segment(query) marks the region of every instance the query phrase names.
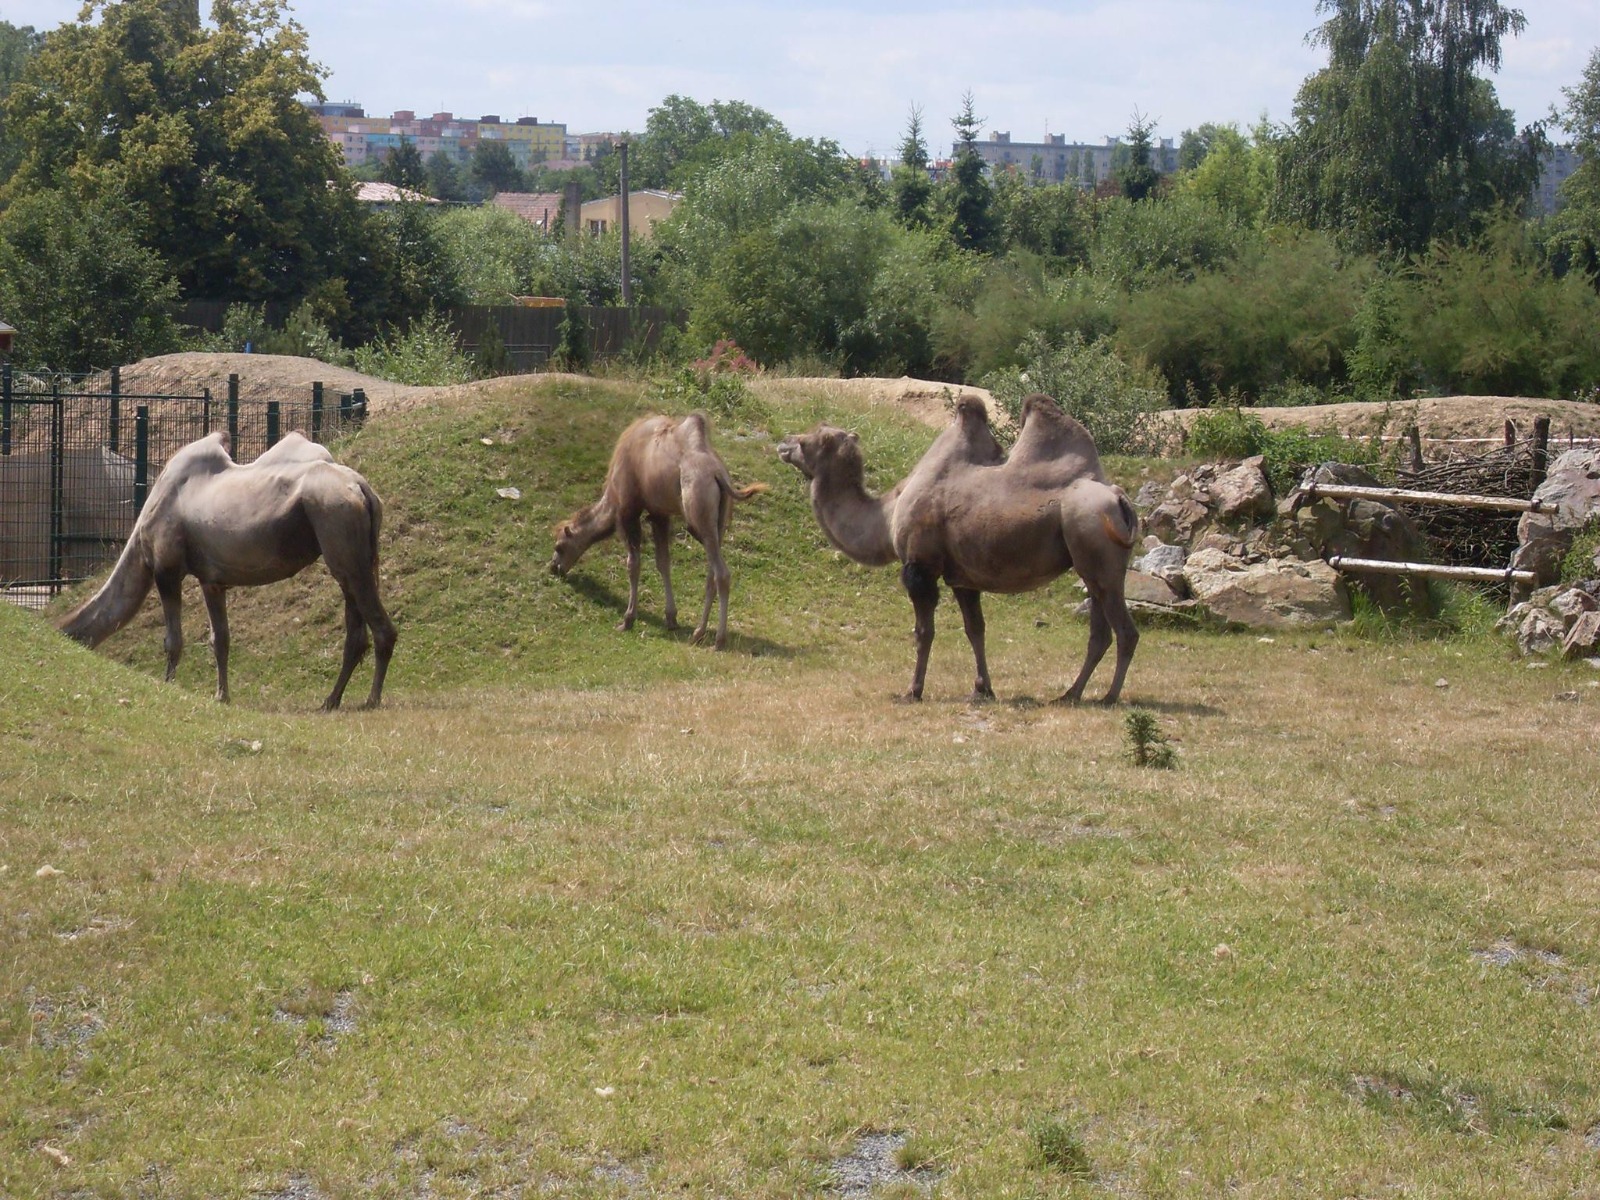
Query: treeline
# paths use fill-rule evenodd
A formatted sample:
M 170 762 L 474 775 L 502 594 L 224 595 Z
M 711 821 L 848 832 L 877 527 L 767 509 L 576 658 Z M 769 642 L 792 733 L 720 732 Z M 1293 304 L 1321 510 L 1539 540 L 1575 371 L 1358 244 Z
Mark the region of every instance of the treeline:
M 1593 397 L 1600 374 L 1600 49 L 1569 88 L 1555 125 L 1518 128 L 1484 76 L 1525 22 L 1517 11 L 1481 0 L 1440 7 L 1381 0 L 1327 0 L 1314 36 L 1329 52 L 1328 66 L 1305 80 L 1287 125 L 1204 125 L 1183 134 L 1178 174 L 1160 178 L 1151 167 L 1152 126 L 1134 113 L 1114 185 L 1040 184 L 1036 167 L 990 174 L 976 152 L 982 121 L 970 94 L 952 119 L 959 150 L 949 171 L 932 181 L 926 115 L 912 107 L 897 165 L 887 181 L 825 140 L 795 138 L 770 114 L 747 104 L 666 97 L 630 142 L 630 184 L 682 193 L 675 215 L 630 249 L 634 301 L 688 312 L 688 328 L 661 353 L 686 359 L 730 339 L 759 364 L 816 373 L 901 374 L 987 383 L 1008 394 L 1043 379 L 1116 412 L 1170 403 L 1403 397 L 1421 392 L 1484 392 Z M 276 2 L 214 5 L 211 25 L 187 26 L 160 0 L 99 4 L 97 21 L 41 33 L 0 24 L 0 316 L 23 329 L 19 360 L 58 367 L 105 365 L 176 345 L 168 307 L 177 295 L 289 304 L 291 344 L 330 352 L 400 339 L 433 309 L 532 293 L 619 304 L 621 258 L 616 238 L 547 234 L 492 206 L 410 204 L 376 214 L 355 203 L 337 154 L 295 97 L 320 91 L 303 32 Z M 1529 210 L 1540 158 L 1553 138 L 1572 144 L 1580 159 L 1554 218 Z M 420 190 L 447 191 L 441 168 L 405 158 L 390 170 Z M 614 157 L 582 168 L 585 195 L 615 187 Z M 496 164 L 469 164 L 475 187 L 493 189 Z

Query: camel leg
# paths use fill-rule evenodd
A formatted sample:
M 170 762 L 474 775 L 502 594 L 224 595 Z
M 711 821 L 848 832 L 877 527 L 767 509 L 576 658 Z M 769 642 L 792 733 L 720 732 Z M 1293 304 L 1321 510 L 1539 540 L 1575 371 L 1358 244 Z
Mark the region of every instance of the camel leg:
M 1102 702 L 1108 706 L 1117 702 L 1140 636 L 1128 610 L 1122 590 L 1118 588 L 1103 594 L 1098 606 L 1106 611 L 1107 617 L 1115 634 L 1117 652 L 1113 680 Z
M 731 581 L 730 572 L 720 552 L 720 544 L 714 540 L 708 540 L 705 544 L 707 556 L 707 578 L 702 615 L 699 624 L 692 637 L 694 644 L 700 644 L 704 641 L 708 626 L 713 597 L 717 600 L 719 608 L 719 622 L 713 648 L 720 650 L 725 649 L 727 636 L 727 615 Z
M 355 669 L 367 652 L 369 641 L 367 627 L 355 598 L 348 589 L 344 589 L 345 605 L 345 639 L 341 669 L 333 689 L 322 706 L 323 711 L 333 711 L 339 708 L 346 687 Z
M 1112 631 L 1101 596 L 1091 589 L 1089 604 L 1090 629 L 1084 662 L 1076 679 L 1063 695 L 1057 698 L 1056 703 L 1078 703 L 1089 679 L 1103 657 L 1112 640 Z
M 912 682 L 909 690 L 898 699 L 902 703 L 921 702 L 927 665 L 935 632 L 934 617 L 939 598 L 938 577 L 915 563 L 908 563 L 901 569 L 902 582 L 912 602 L 915 616 L 914 635 L 916 646 L 916 658 Z
M 163 644 L 166 655 L 165 682 L 172 682 L 176 679 L 177 669 L 183 647 L 183 636 L 181 615 L 182 599 L 182 573 L 159 575 L 156 581 L 165 621 L 165 632 Z
M 638 604 L 641 558 L 642 532 L 640 519 L 636 516 L 618 523 L 626 543 L 629 584 L 629 596 L 625 612 L 616 629 L 625 632 L 631 630 L 635 622 Z
M 976 674 L 973 693 L 970 698 L 971 704 L 995 699 L 986 662 L 985 643 L 985 623 L 981 608 L 981 594 L 976 590 L 952 587 L 952 590 L 962 613 L 966 635 L 974 653 Z
M 669 631 L 677 630 L 677 609 L 670 575 L 671 522 L 669 517 L 659 517 L 652 515 L 650 521 L 657 570 L 662 579 L 665 601 L 665 611 L 664 628 Z
M 215 584 L 202 584 L 202 593 L 207 609 L 211 632 L 211 639 L 218 680 L 216 698 L 220 703 L 229 703 L 228 670 L 228 661 L 230 638 L 225 605 L 225 588 Z

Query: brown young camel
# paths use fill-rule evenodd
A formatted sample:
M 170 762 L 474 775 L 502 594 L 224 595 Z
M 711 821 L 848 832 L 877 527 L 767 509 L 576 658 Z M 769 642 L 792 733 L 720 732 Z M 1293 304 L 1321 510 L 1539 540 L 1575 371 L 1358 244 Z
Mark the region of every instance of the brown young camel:
M 1124 581 L 1138 519 L 1122 491 L 1105 481 L 1088 432 L 1043 395 L 1024 401 L 1022 430 L 1009 458 L 1003 460 L 980 401 L 967 397 L 958 403 L 955 422 L 938 437 L 908 478 L 883 498 L 872 498 L 866 491 L 855 437 L 827 426 L 784 440 L 778 454 L 809 478 L 813 510 L 832 543 L 854 560 L 874 566 L 898 560 L 916 615 L 916 667 L 906 701 L 921 700 L 941 579 L 951 584 L 977 664 L 973 700 L 993 698 L 986 660 L 980 592 L 1024 592 L 1043 586 L 1069 569 L 1077 569 L 1090 596 L 1090 638 L 1081 674 L 1058 700 L 1076 702 L 1115 634 L 1118 650 L 1116 673 L 1105 701 L 1117 700 L 1138 638 L 1124 601 Z
M 681 517 L 690 532 L 705 548 L 708 563 L 702 615 L 691 639 L 698 645 L 706 636 L 713 596 L 719 601 L 719 621 L 714 644 L 719 651 L 726 646 L 730 575 L 722 554 L 722 543 L 734 503 L 766 490 L 762 482 L 738 489 L 733 483 L 723 462 L 710 445 L 708 419 L 698 411 L 680 421 L 658 414 L 635 421 L 621 435 L 614 449 L 601 497 L 560 524 L 549 570 L 563 577 L 592 545 L 618 533 L 624 537 L 628 555 L 629 599 L 618 629 L 631 630 L 637 613 L 643 518 L 648 518 L 665 596 L 665 628 L 677 629 L 676 606 L 670 578 L 671 519 Z
M 291 577 L 322 557 L 342 590 L 345 603 L 345 639 L 342 668 L 323 710 L 337 710 L 349 679 L 372 641 L 376 666 L 365 708 L 377 707 L 397 633 L 378 596 L 378 540 L 383 505 L 360 473 L 334 462 L 328 450 L 292 432 L 249 465 L 234 463 L 220 431 L 184 447 L 171 458 L 157 480 L 111 575 L 92 597 L 59 623 L 63 633 L 93 648 L 132 620 L 154 583 L 160 596 L 165 619 L 166 680 L 174 680 L 183 644 L 181 616 L 182 583 L 187 574 L 198 578 L 207 608 L 218 677 L 217 700 L 228 702 L 226 588 L 269 584 Z

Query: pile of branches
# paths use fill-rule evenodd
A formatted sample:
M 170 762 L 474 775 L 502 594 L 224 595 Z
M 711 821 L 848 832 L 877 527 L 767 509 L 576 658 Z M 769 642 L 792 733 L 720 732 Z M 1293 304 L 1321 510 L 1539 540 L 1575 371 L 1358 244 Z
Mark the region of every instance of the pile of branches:
M 1533 440 L 1525 438 L 1481 455 L 1459 456 L 1422 464 L 1419 470 L 1402 466 L 1398 472 L 1399 485 L 1406 489 L 1528 499 L 1537 485 Z M 1401 505 L 1404 512 L 1432 544 L 1439 562 L 1451 565 L 1501 567 L 1507 565 L 1516 549 L 1519 514 L 1476 509 L 1425 505 Z

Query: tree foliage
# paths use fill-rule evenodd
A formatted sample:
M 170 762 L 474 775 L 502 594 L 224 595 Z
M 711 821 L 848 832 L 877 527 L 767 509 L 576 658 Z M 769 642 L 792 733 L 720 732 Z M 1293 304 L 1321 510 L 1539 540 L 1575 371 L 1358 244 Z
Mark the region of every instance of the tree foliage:
M 292 300 L 324 280 L 345 274 L 361 245 L 361 214 L 348 190 L 327 186 L 342 173 L 338 155 L 298 96 L 320 94 L 320 72 L 308 56 L 305 34 L 279 0 L 215 0 L 211 27 L 201 28 L 163 0 L 91 0 L 78 21 L 49 32 L 4 101 L 7 130 L 22 149 L 16 168 L 0 193 L 0 204 L 42 191 L 69 191 L 83 207 L 103 196 L 119 196 L 141 214 L 146 239 L 171 269 L 186 295 Z
M 1154 123 L 1135 110 L 1128 129 L 1127 156 L 1117 172 L 1117 180 L 1123 196 L 1134 202 L 1142 201 L 1153 192 L 1161 177 L 1153 162 L 1153 139 Z
M 410 138 L 402 137 L 399 143 L 383 160 L 379 174 L 380 179 L 401 188 L 416 192 L 426 191 L 430 183 L 427 168 L 415 143 Z
M 1416 0 L 1319 0 L 1318 12 L 1328 15 L 1311 39 L 1329 49 L 1330 65 L 1305 80 L 1296 99 L 1294 128 L 1282 147 L 1273 208 L 1280 218 L 1335 232 L 1345 244 L 1363 250 L 1418 253 L 1437 237 L 1462 238 L 1477 230 L 1497 204 L 1522 205 L 1536 175 L 1541 136 L 1536 126 L 1517 137 L 1511 114 L 1500 106 L 1491 85 L 1473 72 L 1500 67 L 1502 39 L 1524 30 L 1524 15 L 1493 0 L 1461 0 L 1444 5 Z
M 977 136 L 983 120 L 976 115 L 974 96 L 969 90 L 963 97 L 961 110 L 951 121 L 958 134 L 956 152 L 946 189 L 953 233 L 957 245 L 963 249 L 987 252 L 993 248 L 995 232 L 992 191 L 987 176 L 986 166 L 977 150 Z

